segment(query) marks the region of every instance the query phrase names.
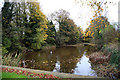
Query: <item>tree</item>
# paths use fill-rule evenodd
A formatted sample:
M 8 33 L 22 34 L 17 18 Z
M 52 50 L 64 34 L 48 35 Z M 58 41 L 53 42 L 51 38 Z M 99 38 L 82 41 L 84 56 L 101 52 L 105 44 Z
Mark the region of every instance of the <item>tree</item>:
M 103 37 L 104 44 L 108 44 L 116 41 L 115 39 L 117 38 L 117 33 L 118 33 L 112 25 L 107 25 L 107 27 L 105 27 L 102 31 L 101 29 L 101 33 Z
M 9 48 L 10 48 L 12 43 L 11 44 L 11 39 L 9 39 L 13 36 L 11 35 L 12 31 L 11 33 L 12 28 L 11 23 L 13 15 L 12 13 L 14 5 L 14 4 L 9 2 L 5 2 L 3 7 L 2 10 L 2 45 L 3 43 L 2 52 L 3 54 L 7 53 Z
M 58 45 L 60 46 L 68 44 L 77 44 L 75 43 L 79 42 L 80 36 L 80 27 L 79 30 L 76 24 L 75 24 L 73 20 L 69 18 L 69 12 L 66 11 L 61 9 L 62 10 L 57 11 L 53 14 L 52 15 L 53 17 L 54 15 L 53 20 L 57 22 L 58 25 L 59 23 L 59 29 L 56 36 L 57 44 Z
M 60 26 L 60 32 L 59 32 L 62 37 L 65 41 L 64 40 L 65 44 L 74 44 L 78 42 L 79 38 L 79 31 L 77 27 L 72 19 L 66 19 L 60 24 L 59 28 Z
M 15 53 L 19 53 L 29 48 L 32 49 L 36 50 L 41 48 L 42 44 L 46 42 L 45 41 L 47 37 L 46 30 L 47 32 L 47 21 L 46 17 L 40 10 L 39 3 L 37 2 L 5 2 L 3 7 L 2 10 L 2 27 L 3 25 L 2 29 L 3 35 L 2 34 L 3 40 L 2 39 L 3 47 L 3 53 L 11 53 L 9 52 Z
M 2 9 L 2 24 L 3 28 L 2 26 L 3 32 L 3 53 L 6 52 L 4 53 L 9 52 L 13 52 L 17 53 L 21 52 L 24 48 L 24 44 L 22 43 L 23 41 L 24 35 L 23 37 L 24 33 L 23 35 L 24 30 L 24 26 L 22 25 L 24 25 L 23 20 L 24 16 L 23 18 L 23 8 L 21 7 L 22 3 L 20 2 L 5 2 L 4 7 Z M 4 52 L 4 49 L 7 49 L 5 50 Z M 6 50 L 7 50 L 9 50 L 7 51 Z
M 30 18 L 29 16 L 29 27 L 25 29 L 27 29 L 25 33 L 26 33 L 26 37 L 25 41 L 26 43 L 26 47 L 28 47 L 32 49 L 37 50 L 41 48 L 43 43 L 45 43 L 46 38 L 47 40 L 47 36 L 46 32 L 48 27 L 47 26 L 47 20 L 45 15 L 40 11 L 40 7 L 38 2 L 28 2 L 28 6 L 29 14 Z
M 47 34 L 48 36 L 46 40 L 47 44 L 54 45 L 56 44 L 56 31 L 55 26 L 52 21 L 48 21 L 47 27 L 48 25 Z
M 81 27 L 77 27 L 78 29 L 79 41 L 78 39 L 79 44 L 81 42 L 83 42 L 84 37 L 84 33 Z
M 91 23 L 89 27 L 89 28 L 91 32 L 93 39 L 92 39 L 94 43 L 99 45 L 99 47 L 102 47 L 103 43 L 104 45 L 103 40 L 103 35 L 101 34 L 101 30 L 102 30 L 106 27 L 108 27 L 106 26 L 111 24 L 109 23 L 107 18 L 102 16 L 99 16 L 99 17 L 92 20 L 91 19 Z
M 55 11 L 55 12 L 51 14 L 52 20 L 57 22 L 57 24 L 59 24 L 65 20 L 65 19 L 69 19 L 69 17 L 70 13 L 65 10 L 61 9 L 59 11 Z
M 86 42 L 90 42 L 92 37 L 93 37 L 93 34 L 90 30 L 90 28 L 86 28 L 84 36 L 84 41 Z

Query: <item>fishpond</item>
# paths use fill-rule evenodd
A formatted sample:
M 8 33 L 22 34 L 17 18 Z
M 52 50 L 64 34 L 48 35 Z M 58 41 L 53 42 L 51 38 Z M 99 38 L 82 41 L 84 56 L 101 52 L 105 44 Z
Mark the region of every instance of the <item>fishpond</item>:
M 38 51 L 36 51 L 24 54 L 24 55 L 23 59 L 25 63 L 25 67 L 33 69 L 37 69 L 41 70 L 57 72 L 67 73 L 79 75 L 96 76 L 97 76 L 94 70 L 93 71 L 91 64 L 93 63 L 90 63 L 89 58 L 88 56 L 94 52 L 95 50 L 96 49 L 92 46 L 86 45 L 88 46 L 82 45 L 78 46 L 67 46 L 58 48 L 54 48 L 48 49 L 48 48 Z

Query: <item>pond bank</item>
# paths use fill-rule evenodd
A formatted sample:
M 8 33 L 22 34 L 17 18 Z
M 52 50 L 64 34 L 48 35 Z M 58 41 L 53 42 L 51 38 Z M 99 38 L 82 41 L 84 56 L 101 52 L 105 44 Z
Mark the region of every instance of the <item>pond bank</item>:
M 95 77 L 95 76 L 81 76 L 82 75 L 66 74 L 66 73 L 57 73 L 57 72 L 43 71 L 43 70 L 34 70 L 34 69 L 21 68 L 21 67 L 4 66 L 3 64 L 2 68 L 17 69 L 17 70 L 25 70 L 25 71 L 33 72 L 33 73 L 37 73 L 38 74 L 39 73 L 39 74 L 42 73 L 42 74 L 50 74 L 61 78 L 100 78 L 100 77 Z M 101 77 L 101 78 L 103 78 Z
M 78 46 L 83 45 L 87 46 L 88 45 L 92 46 L 96 46 L 96 44 L 88 43 L 78 43 L 80 44 L 70 45 L 64 45 L 67 46 Z
M 92 66 L 99 77 L 104 77 L 116 79 L 116 78 L 120 77 L 119 71 L 120 73 L 120 71 L 117 70 L 114 65 L 111 65 L 110 62 L 111 54 L 113 54 L 109 52 L 107 55 L 103 52 L 96 52 L 92 54 L 89 56 L 90 61 L 92 64 Z

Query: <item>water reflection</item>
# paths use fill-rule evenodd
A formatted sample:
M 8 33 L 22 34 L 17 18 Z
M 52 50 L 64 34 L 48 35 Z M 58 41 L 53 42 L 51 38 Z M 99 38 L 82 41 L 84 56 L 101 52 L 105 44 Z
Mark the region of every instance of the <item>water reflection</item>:
M 57 61 L 54 69 L 53 72 L 60 72 L 60 61 Z
M 96 76 L 95 72 L 93 72 L 95 71 L 91 69 L 91 64 L 89 62 L 89 58 L 87 58 L 85 54 L 87 53 L 85 52 L 82 57 L 80 61 L 78 62 L 76 66 L 78 66 L 74 69 L 74 73 L 72 74 L 83 75 L 92 76 Z
M 83 75 L 93 75 L 91 74 L 92 72 L 90 71 L 94 71 L 91 68 L 91 66 L 89 62 L 87 61 L 90 59 L 85 56 L 89 55 L 92 51 L 90 50 L 94 50 L 92 48 L 94 47 L 84 46 L 82 45 L 78 47 L 64 47 L 53 49 L 49 49 L 38 51 L 37 51 L 30 53 L 26 53 L 23 58 L 24 58 L 25 62 L 27 68 L 37 69 L 49 71 L 58 72 L 70 73 L 74 74 Z M 87 51 L 86 55 L 84 52 L 86 52 Z M 90 48 L 92 49 L 87 49 Z

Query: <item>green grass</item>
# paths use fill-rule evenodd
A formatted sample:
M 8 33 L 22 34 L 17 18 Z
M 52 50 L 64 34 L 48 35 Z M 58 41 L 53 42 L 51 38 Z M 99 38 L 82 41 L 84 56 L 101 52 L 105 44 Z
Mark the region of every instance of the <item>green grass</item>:
M 29 78 L 27 76 L 20 74 L 20 75 L 15 73 L 3 72 L 2 73 L 2 78 Z

